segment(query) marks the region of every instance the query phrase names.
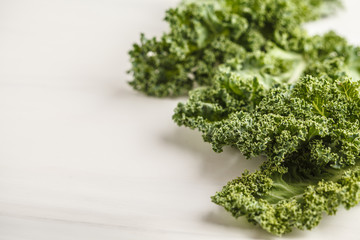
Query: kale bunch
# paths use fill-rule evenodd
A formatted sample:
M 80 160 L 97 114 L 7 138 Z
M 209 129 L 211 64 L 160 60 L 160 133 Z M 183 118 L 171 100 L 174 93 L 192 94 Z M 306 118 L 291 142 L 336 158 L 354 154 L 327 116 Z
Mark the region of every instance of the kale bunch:
M 345 39 L 333 32 L 309 37 L 301 24 L 333 13 L 339 5 L 338 0 L 202 0 L 198 1 L 184 1 L 176 8 L 168 10 L 165 20 L 170 24 L 170 32 L 166 33 L 159 39 L 148 39 L 141 35 L 141 42 L 130 51 L 133 80 L 130 84 L 136 89 L 150 95 L 161 97 L 189 94 L 187 103 L 179 103 L 172 118 L 178 125 L 201 131 L 204 141 L 211 143 L 214 152 L 221 152 L 224 146 L 229 146 L 237 149 L 248 158 L 265 155 L 266 160 L 258 170 L 252 173 L 244 172 L 241 177 L 231 181 L 212 197 L 213 202 L 222 206 L 235 217 L 245 216 L 249 222 L 257 224 L 270 233 L 280 235 L 290 232 L 294 229 L 311 229 L 318 225 L 324 212 L 333 216 L 341 205 L 348 209 L 358 204 L 360 198 L 360 48 L 348 44 Z

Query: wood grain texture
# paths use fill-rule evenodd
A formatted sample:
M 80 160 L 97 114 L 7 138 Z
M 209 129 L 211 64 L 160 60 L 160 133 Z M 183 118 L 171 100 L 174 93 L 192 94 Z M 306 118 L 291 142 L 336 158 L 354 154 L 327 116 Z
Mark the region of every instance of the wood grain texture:
M 249 224 L 243 219 L 235 220 L 221 208 L 210 202 L 210 197 L 228 181 L 238 176 L 244 169 L 255 170 L 263 159 L 245 160 L 236 150 L 226 149 L 224 153 L 215 154 L 196 131 L 177 127 L 171 120 L 172 111 L 180 99 L 159 99 L 147 97 L 133 91 L 126 83 L 131 78 L 124 73 L 129 67 L 127 52 L 138 38 L 141 31 L 151 36 L 158 36 L 168 28 L 162 20 L 165 9 L 177 4 L 176 0 L 95 1 L 81 0 L 46 1 L 4 0 L 0 2 L 0 226 L 0 240 L 21 240 L 140 239 L 277 239 L 258 228 Z M 357 222 L 360 211 L 359 206 L 350 211 L 341 210 L 336 217 L 325 217 L 319 227 L 310 232 L 296 231 L 281 239 L 359 239 L 360 233 Z M 332 27 L 349 38 L 350 42 L 360 44 L 360 31 L 354 24 L 358 18 L 359 3 L 355 0 L 347 0 L 347 9 L 334 18 L 321 21 L 308 27 L 311 33 L 323 32 Z

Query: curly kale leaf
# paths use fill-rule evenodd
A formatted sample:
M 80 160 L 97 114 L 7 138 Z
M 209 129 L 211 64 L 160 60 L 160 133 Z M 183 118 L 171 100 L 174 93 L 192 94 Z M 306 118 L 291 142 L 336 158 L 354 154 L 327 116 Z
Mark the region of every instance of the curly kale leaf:
M 245 79 L 231 77 L 218 83 L 220 87 L 199 89 L 191 93 L 187 104 L 180 103 L 176 109 L 173 118 L 177 124 L 199 129 L 203 134 L 204 140 L 212 144 L 214 150 L 218 152 L 222 151 L 223 146 L 231 146 L 237 148 L 248 157 L 262 155 L 266 156 L 277 165 L 281 165 L 287 157 L 299 151 L 310 152 L 314 149 L 325 152 L 334 156 L 330 158 L 324 158 L 311 160 L 314 168 L 329 164 L 336 168 L 342 167 L 353 163 L 356 156 L 360 154 L 359 136 L 360 132 L 360 116 L 359 83 L 346 78 L 340 80 L 327 77 L 317 77 L 305 76 L 293 85 L 276 85 L 267 91 L 258 81 L 257 78 L 244 80 Z
M 309 230 L 317 226 L 322 218 L 323 212 L 333 216 L 341 205 L 348 209 L 357 205 L 360 200 L 360 173 L 359 160 L 357 164 L 344 169 L 336 170 L 326 167 L 322 168 L 317 175 L 312 175 L 311 171 L 298 173 L 296 165 L 291 165 L 284 169 L 280 172 L 270 167 L 266 169 L 252 173 L 245 172 L 242 177 L 229 182 L 222 190 L 212 197 L 213 202 L 224 207 L 228 211 L 236 218 L 241 216 L 245 216 L 249 222 L 260 225 L 264 229 L 272 234 L 281 235 L 285 233 L 291 232 L 294 227 L 302 230 L 307 229 Z
M 213 85 L 213 77 L 219 65 L 228 63 L 232 65 L 243 62 L 247 58 L 249 53 L 257 51 L 265 53 L 271 50 L 272 46 L 277 46 L 285 51 L 303 53 L 307 35 L 300 25 L 304 22 L 316 19 L 323 15 L 323 9 L 339 1 L 333 0 L 241 0 L 208 0 L 206 1 L 186 1 L 175 8 L 168 10 L 165 19 L 170 24 L 170 32 L 166 33 L 158 40 L 154 38 L 148 39 L 142 34 L 140 44 L 134 44 L 133 49 L 129 52 L 132 65 L 131 72 L 134 80 L 129 83 L 135 89 L 157 97 L 183 95 L 196 86 Z

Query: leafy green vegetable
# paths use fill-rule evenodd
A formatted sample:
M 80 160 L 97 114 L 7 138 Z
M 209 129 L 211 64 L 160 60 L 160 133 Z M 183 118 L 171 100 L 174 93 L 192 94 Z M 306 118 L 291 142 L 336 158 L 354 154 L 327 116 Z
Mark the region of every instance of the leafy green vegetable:
M 242 62 L 246 59 L 253 58 L 256 51 L 259 55 L 263 55 L 277 47 L 284 51 L 303 52 L 306 46 L 306 33 L 301 27 L 302 23 L 313 20 L 332 12 L 335 6 L 339 6 L 339 1 L 335 0 L 203 0 L 201 1 L 185 1 L 177 7 L 167 11 L 165 19 L 170 24 L 170 32 L 165 34 L 158 40 L 154 38 L 148 39 L 141 34 L 140 44 L 135 44 L 130 53 L 132 68 L 129 72 L 133 75 L 134 79 L 130 83 L 134 88 L 147 94 L 161 97 L 166 96 L 175 96 L 185 94 L 196 85 L 212 85 L 213 77 L 219 65 L 228 63 L 232 65 Z
M 204 140 L 211 143 L 215 151 L 220 151 L 224 145 L 236 147 L 247 157 L 265 155 L 267 159 L 261 170 L 251 174 L 247 173 L 242 177 L 227 184 L 221 192 L 216 194 L 212 199 L 215 203 L 223 206 L 236 217 L 245 215 L 250 222 L 257 223 L 269 232 L 280 235 L 290 231 L 294 227 L 301 229 L 311 229 L 318 224 L 323 212 L 333 215 L 340 204 L 348 208 L 357 204 L 360 199 L 360 132 L 360 84 L 346 77 L 333 79 L 325 74 L 318 77 L 305 76 L 293 85 L 276 85 L 268 90 L 263 89 L 255 77 L 252 81 L 239 81 L 233 86 L 224 84 L 216 89 L 207 88 L 193 91 L 187 105 L 179 104 L 173 119 L 180 124 L 199 129 L 204 133 Z M 235 83 L 231 77 L 226 79 Z
M 258 224 L 264 229 L 273 234 L 280 235 L 291 232 L 293 228 L 304 229 L 311 229 L 318 225 L 324 212 L 330 215 L 334 215 L 341 204 L 348 209 L 358 204 L 360 200 L 360 167 L 357 165 L 348 169 L 336 170 L 329 168 L 325 168 L 321 169 L 321 173 L 314 176 L 310 175 L 299 174 L 294 166 L 289 166 L 285 173 L 272 172 L 268 170 L 264 170 L 249 174 L 246 171 L 243 176 L 228 183 L 222 190 L 212 197 L 212 201 L 222 206 L 235 217 L 245 216 L 251 223 Z
M 332 216 L 341 205 L 348 209 L 356 205 L 360 199 L 360 48 L 349 45 L 345 39 L 332 32 L 319 36 L 308 36 L 301 24 L 333 13 L 340 4 L 338 0 L 206 0 L 194 1 L 184 1 L 175 8 L 168 10 L 165 19 L 170 24 L 170 31 L 159 38 L 146 39 L 142 34 L 140 44 L 135 44 L 130 53 L 134 80 L 130 83 L 136 90 L 159 97 L 189 94 L 188 102 L 178 104 L 173 119 L 178 125 L 200 130 L 205 141 L 210 143 L 216 152 L 221 152 L 224 146 L 230 146 L 238 149 L 248 158 L 261 155 L 266 156 L 266 160 L 258 171 L 252 173 L 246 172 L 240 177 L 231 181 L 212 197 L 213 202 L 222 206 L 235 217 L 245 216 L 249 222 L 259 225 L 268 232 L 278 235 L 290 232 L 293 228 L 310 229 L 318 225 L 324 212 Z
M 320 148 L 319 140 L 329 142 L 325 146 L 331 145 L 335 152 L 341 151 L 342 155 L 332 164 L 341 166 L 344 161 L 350 161 L 352 155 L 360 151 L 349 146 L 355 141 L 349 136 L 357 136 L 359 132 L 358 122 L 360 112 L 358 100 L 358 83 L 350 81 L 347 77 L 342 80 L 336 80 L 324 76 L 317 78 L 308 76 L 303 78 L 297 84 L 289 86 L 283 85 L 278 85 L 267 91 L 258 83 L 257 79 L 241 81 L 235 77 L 225 78 L 231 83 L 215 88 L 206 88 L 193 91 L 187 104 L 179 103 L 173 118 L 178 124 L 198 129 L 203 132 L 204 140 L 211 143 L 215 151 L 220 152 L 225 145 L 236 147 L 248 157 L 260 155 L 264 155 L 281 163 L 286 156 L 300 149 L 309 150 L 313 144 Z M 345 149 L 349 149 L 349 152 L 345 154 Z M 306 144 L 311 144 L 306 149 Z

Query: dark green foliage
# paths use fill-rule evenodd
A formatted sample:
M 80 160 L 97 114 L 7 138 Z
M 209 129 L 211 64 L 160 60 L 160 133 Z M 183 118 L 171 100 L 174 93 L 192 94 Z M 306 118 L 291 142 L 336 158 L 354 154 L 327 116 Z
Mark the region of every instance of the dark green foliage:
M 268 232 L 278 235 L 291 232 L 293 228 L 310 229 L 318 225 L 324 212 L 333 216 L 341 205 L 347 209 L 356 205 L 360 200 L 360 84 L 360 48 L 349 45 L 345 39 L 332 32 L 319 36 L 308 36 L 301 26 L 305 22 L 331 14 L 339 5 L 338 0 L 202 0 L 198 1 L 183 1 L 178 7 L 168 10 L 165 19 L 170 24 L 170 31 L 158 39 L 148 39 L 142 34 L 140 44 L 135 44 L 130 53 L 132 65 L 131 72 L 134 78 L 130 83 L 135 89 L 150 95 L 161 97 L 189 94 L 187 103 L 179 103 L 172 118 L 176 123 L 202 132 L 204 141 L 209 142 L 216 152 L 221 152 L 225 145 L 236 148 L 247 157 L 265 156 L 266 160 L 258 171 L 252 173 L 246 172 L 240 177 L 231 181 L 212 197 L 212 201 L 222 206 L 235 217 L 245 216 L 249 222 L 259 225 Z
M 269 169 L 258 171 L 250 174 L 245 172 L 243 176 L 228 183 L 222 190 L 212 197 L 212 201 L 222 206 L 235 217 L 245 216 L 251 223 L 258 224 L 264 229 L 273 234 L 280 235 L 291 232 L 293 228 L 304 229 L 311 229 L 318 225 L 322 218 L 323 212 L 333 216 L 341 205 L 348 209 L 357 205 L 360 200 L 360 168 L 356 166 L 348 169 L 338 170 L 323 168 L 320 173 L 314 176 L 296 173 L 296 169 L 290 166 L 284 173 L 273 172 Z
M 218 66 L 222 64 L 229 64 L 233 66 L 241 63 L 256 51 L 260 54 L 265 54 L 276 46 L 286 51 L 297 52 L 303 52 L 307 37 L 300 25 L 304 22 L 313 20 L 322 16 L 335 6 L 339 5 L 337 0 L 205 0 L 201 1 L 185 1 L 177 7 L 167 11 L 165 19 L 170 24 L 170 31 L 158 39 L 148 39 L 142 34 L 140 44 L 134 44 L 133 49 L 129 52 L 133 68 L 129 72 L 135 77 L 130 83 L 134 88 L 147 94 L 160 97 L 184 95 L 196 85 L 212 85 L 214 75 Z
M 258 224 L 271 233 L 282 234 L 290 231 L 294 227 L 301 229 L 311 229 L 319 223 L 323 212 L 334 214 L 340 204 L 348 208 L 357 204 L 360 199 L 360 171 L 357 166 L 360 162 L 360 84 L 348 78 L 333 79 L 325 74 L 318 77 L 305 76 L 293 85 L 275 85 L 266 91 L 256 79 L 252 81 L 239 81 L 235 84 L 231 77 L 225 78 L 236 86 L 229 84 L 217 84 L 223 87 L 199 89 L 191 93 L 187 104 L 179 104 L 173 117 L 178 124 L 196 128 L 203 132 L 204 140 L 211 143 L 215 151 L 221 151 L 223 146 L 228 145 L 237 148 L 248 157 L 262 155 L 268 158 L 260 170 L 252 174 L 246 174 L 242 177 L 229 183 L 221 192 L 216 194 L 212 199 L 215 203 L 223 206 L 236 217 L 245 215 L 249 221 Z M 194 105 L 198 106 L 197 111 L 190 112 Z M 203 104 L 206 99 L 206 112 Z M 207 99 L 201 98 L 206 95 Z M 219 104 L 221 98 L 223 103 Z

